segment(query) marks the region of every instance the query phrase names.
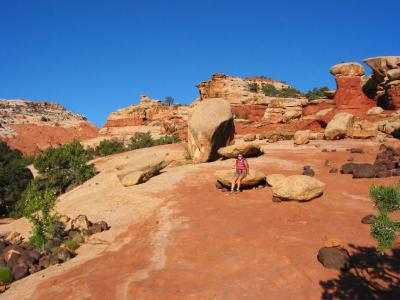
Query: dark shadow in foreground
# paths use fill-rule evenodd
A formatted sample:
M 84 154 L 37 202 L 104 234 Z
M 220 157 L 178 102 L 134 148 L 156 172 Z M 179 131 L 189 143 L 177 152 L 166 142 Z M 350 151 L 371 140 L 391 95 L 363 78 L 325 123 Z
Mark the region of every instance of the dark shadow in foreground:
M 324 290 L 321 297 L 323 299 L 347 299 L 356 300 L 379 299 L 400 299 L 400 248 L 392 249 L 392 255 L 380 255 L 374 247 L 365 247 L 350 245 L 353 253 L 351 257 L 351 267 L 349 271 L 342 271 L 337 278 L 324 281 L 320 281 L 320 285 Z

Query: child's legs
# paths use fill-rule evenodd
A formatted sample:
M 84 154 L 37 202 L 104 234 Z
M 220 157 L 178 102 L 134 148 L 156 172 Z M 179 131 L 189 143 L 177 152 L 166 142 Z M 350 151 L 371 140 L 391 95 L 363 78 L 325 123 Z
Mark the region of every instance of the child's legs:
M 237 190 L 240 190 L 241 182 L 241 181 L 243 178 L 243 176 L 239 176 L 237 180 Z
M 234 190 L 236 182 L 238 179 L 238 178 L 236 175 L 232 181 L 231 186 L 231 190 Z

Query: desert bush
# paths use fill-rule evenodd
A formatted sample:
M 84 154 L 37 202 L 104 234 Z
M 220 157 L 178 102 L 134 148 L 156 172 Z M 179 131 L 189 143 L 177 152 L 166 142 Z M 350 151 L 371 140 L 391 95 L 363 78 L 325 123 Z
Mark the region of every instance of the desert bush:
M 382 255 L 385 250 L 391 248 L 400 228 L 400 221 L 394 220 L 391 219 L 389 214 L 400 210 L 400 185 L 379 185 L 381 186 L 372 185 L 370 188 L 370 196 L 374 202 L 375 206 L 378 211 L 378 215 L 371 227 L 371 236 L 378 241 L 378 250 Z
M 260 88 L 258 84 L 259 83 L 253 82 L 252 82 L 248 84 L 248 90 L 251 92 L 256 93 L 258 92 Z
M 80 244 L 73 240 L 68 240 L 64 242 L 65 247 L 70 250 L 73 251 L 74 251 L 79 248 Z
M 312 100 L 320 98 L 325 97 L 325 92 L 329 90 L 329 88 L 327 87 L 318 87 L 320 88 L 315 87 L 311 90 L 310 90 L 304 94 L 305 97 Z
M 56 213 L 52 212 L 55 205 L 56 189 L 48 189 L 41 191 L 33 191 L 30 195 L 30 200 L 34 201 L 39 208 L 36 212 L 28 212 L 28 210 L 25 211 L 25 216 L 31 221 L 32 225 L 32 234 L 29 240 L 30 243 L 37 248 L 43 250 L 45 243 L 49 240 L 53 238 L 56 232 L 56 227 L 59 217 Z
M 128 146 L 129 149 L 132 150 L 143 148 L 150 147 L 154 145 L 154 140 L 151 135 L 150 132 L 145 132 L 147 133 L 137 133 L 129 139 Z
M 155 145 L 172 144 L 179 143 L 181 140 L 179 136 L 180 135 L 166 135 L 159 138 L 160 139 L 155 139 L 154 142 Z
M 13 281 L 13 278 L 11 270 L 7 267 L 0 266 L 0 284 L 3 285 L 10 283 Z
M 102 140 L 99 144 L 95 149 L 94 151 L 96 156 L 105 156 L 117 153 L 123 152 L 125 149 L 123 142 L 117 139 L 112 139 L 108 140 Z
M 95 175 L 95 170 L 94 165 L 88 163 L 89 158 L 83 146 L 78 142 L 75 142 L 63 145 L 57 148 L 48 148 L 43 154 L 36 157 L 34 161 L 34 166 L 38 171 L 42 177 L 46 179 L 46 187 L 57 189 L 58 193 L 64 192 L 68 186 L 81 184 Z
M 192 159 L 191 156 L 191 155 L 188 148 L 186 146 L 185 151 L 184 155 L 186 161 L 187 159 L 188 161 Z
M 181 141 L 179 136 L 177 135 L 167 135 L 163 136 L 158 139 L 153 139 L 149 131 L 145 133 L 137 133 L 132 137 L 130 139 L 128 143 L 128 148 L 129 150 L 133 150 L 143 148 L 151 147 L 156 145 L 169 144 L 177 143 Z
M 26 163 L 20 151 L 10 149 L 6 143 L 0 140 L 0 215 L 8 215 L 12 210 L 15 205 L 20 199 L 24 191 L 33 177 L 31 171 L 26 167 Z
M 294 88 L 290 87 L 289 88 L 277 89 L 274 85 L 270 84 L 264 84 L 262 87 L 262 88 L 264 95 L 274 97 L 280 97 L 287 98 L 294 97 L 298 97 L 302 96 L 302 93 L 298 90 Z

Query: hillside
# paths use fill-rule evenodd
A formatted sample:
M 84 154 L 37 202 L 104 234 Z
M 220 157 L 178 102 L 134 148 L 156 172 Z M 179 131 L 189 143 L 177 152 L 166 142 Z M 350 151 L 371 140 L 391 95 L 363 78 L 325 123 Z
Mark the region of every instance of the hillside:
M 57 103 L 41 101 L 37 102 L 27 100 L 15 99 L 8 100 L 4 99 L 0 99 L 0 139 L 5 141 L 12 147 L 21 150 L 24 154 L 29 154 L 42 151 L 50 146 L 55 146 L 67 143 L 76 140 L 81 140 L 91 138 L 96 136 L 98 132 L 98 128 L 87 120 L 85 117 L 80 114 L 69 111 Z

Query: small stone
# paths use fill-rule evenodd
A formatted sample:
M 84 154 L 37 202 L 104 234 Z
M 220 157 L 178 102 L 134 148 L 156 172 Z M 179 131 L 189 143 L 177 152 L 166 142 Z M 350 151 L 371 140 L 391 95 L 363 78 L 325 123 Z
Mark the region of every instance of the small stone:
M 338 173 L 338 169 L 336 168 L 331 168 L 329 171 L 329 173 Z
M 347 161 L 352 162 L 355 160 L 353 159 L 355 158 L 351 157 L 347 159 Z
M 327 152 L 329 151 L 325 148 L 324 148 L 320 151 L 323 152 Z
M 319 250 L 317 257 L 318 261 L 326 268 L 339 270 L 344 271 L 350 268 L 350 256 L 347 250 L 343 248 L 339 247 L 324 247 Z
M 361 221 L 361 223 L 366 224 L 370 224 L 374 223 L 374 222 L 376 218 L 376 216 L 372 215 L 368 215 L 364 217 L 363 217 Z
M 303 165 L 303 170 L 311 169 L 311 166 L 309 165 L 305 165 L 304 167 Z
M 71 224 L 71 228 L 77 230 L 88 230 L 88 229 L 91 224 L 88 219 L 87 216 L 83 215 L 79 215 L 73 220 L 72 220 Z
M 302 175 L 306 175 L 307 176 L 313 177 L 315 174 L 314 170 L 310 169 L 306 169 L 304 170 Z
M 329 167 L 330 165 L 330 161 L 329 160 L 325 160 L 324 165 L 325 167 Z
M 341 173 L 344 174 L 352 174 L 355 166 L 357 164 L 351 163 L 347 163 L 343 165 L 342 165 L 341 169 Z

